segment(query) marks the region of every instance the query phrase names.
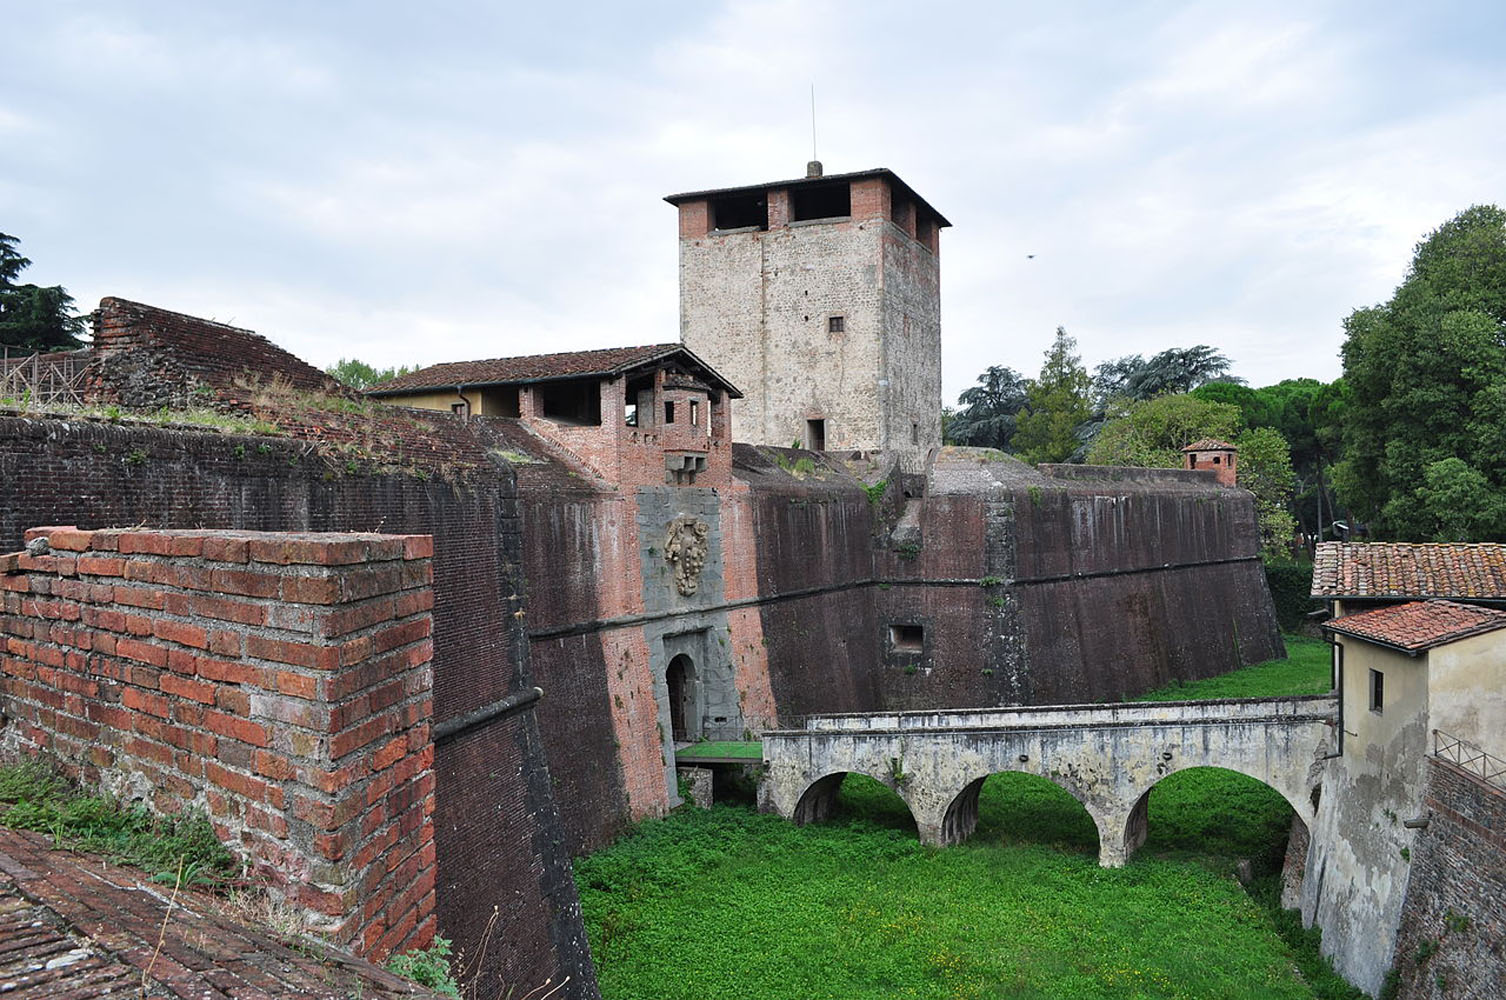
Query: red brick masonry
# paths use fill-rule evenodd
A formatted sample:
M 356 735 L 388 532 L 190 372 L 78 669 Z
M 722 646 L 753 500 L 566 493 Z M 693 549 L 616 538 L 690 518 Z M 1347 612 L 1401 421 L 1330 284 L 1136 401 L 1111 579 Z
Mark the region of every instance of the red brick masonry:
M 169 814 L 194 808 L 206 811 L 222 840 L 296 904 L 310 911 L 332 938 L 373 959 L 428 942 L 434 933 L 433 748 L 431 737 L 431 537 L 363 534 L 49 529 L 32 529 L 26 539 L 48 539 L 49 552 L 0 556 L 3 708 L 6 723 L 0 742 L 7 754 L 46 751 L 86 782 Z

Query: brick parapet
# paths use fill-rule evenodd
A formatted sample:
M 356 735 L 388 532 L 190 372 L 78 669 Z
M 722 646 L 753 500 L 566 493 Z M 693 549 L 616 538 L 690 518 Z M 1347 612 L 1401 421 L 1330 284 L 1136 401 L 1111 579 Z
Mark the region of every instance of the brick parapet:
M 79 779 L 166 814 L 202 808 L 223 840 L 290 902 L 310 913 L 329 936 L 378 960 L 396 949 L 425 943 L 434 932 L 435 874 L 432 715 L 432 539 L 426 535 L 47 529 L 27 531 L 28 551 L 0 557 L 3 654 L 4 749 L 10 753 L 48 752 Z
M 1400 1000 L 1446 996 L 1474 1000 L 1499 997 L 1501 984 L 1506 981 L 1506 792 L 1449 762 L 1430 757 L 1427 762 L 1423 803 L 1428 823 L 1410 852 L 1411 875 L 1397 933 L 1394 961 Z

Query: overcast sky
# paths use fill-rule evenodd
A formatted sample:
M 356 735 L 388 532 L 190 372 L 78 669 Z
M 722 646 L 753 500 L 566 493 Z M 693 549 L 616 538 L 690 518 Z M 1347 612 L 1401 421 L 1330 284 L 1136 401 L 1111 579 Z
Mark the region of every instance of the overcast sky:
M 0 2 L 0 230 L 20 237 L 32 282 L 66 285 L 85 309 L 110 294 L 252 328 L 321 367 L 351 355 L 382 366 L 677 340 L 676 216 L 665 194 L 800 176 L 811 153 L 809 86 L 816 86 L 819 154 L 829 173 L 888 166 L 955 224 L 942 235 L 944 383 L 948 403 L 991 363 L 1034 374 L 1058 324 L 1077 338 L 1086 363 L 1205 342 L 1223 350 L 1254 386 L 1298 376 L 1336 377 L 1343 316 L 1389 296 L 1420 237 L 1469 204 L 1506 201 L 1506 4 L 1495 2 L 1025 3 L 814 2 L 509 4 L 473 2 Z

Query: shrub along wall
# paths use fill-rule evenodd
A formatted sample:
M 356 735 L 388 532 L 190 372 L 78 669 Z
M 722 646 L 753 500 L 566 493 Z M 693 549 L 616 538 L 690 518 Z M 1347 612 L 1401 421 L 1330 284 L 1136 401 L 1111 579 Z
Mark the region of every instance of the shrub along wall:
M 1311 596 L 1313 564 L 1308 562 L 1265 563 L 1266 581 L 1274 603 L 1278 622 L 1283 632 L 1296 633 L 1312 629 L 1307 614 L 1320 606 Z
M 5 742 L 9 751 L 48 751 L 84 780 L 168 814 L 205 807 L 218 835 L 293 904 L 309 912 L 328 935 L 378 960 L 395 950 L 427 944 L 434 932 L 433 745 L 431 739 L 431 538 L 423 536 L 197 531 L 82 531 L 71 527 L 32 529 L 27 541 L 48 540 L 50 554 L 2 557 Z

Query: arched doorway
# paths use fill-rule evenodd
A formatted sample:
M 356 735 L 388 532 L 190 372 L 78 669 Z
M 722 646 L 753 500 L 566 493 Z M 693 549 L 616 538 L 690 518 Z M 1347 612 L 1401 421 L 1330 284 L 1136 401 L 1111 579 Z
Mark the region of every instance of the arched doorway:
M 666 671 L 672 738 L 677 743 L 693 741 L 699 738 L 700 731 L 699 719 L 695 703 L 695 667 L 690 657 L 682 653 L 673 657 Z

